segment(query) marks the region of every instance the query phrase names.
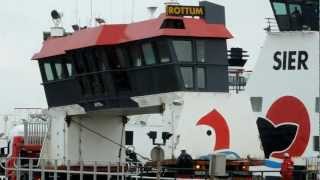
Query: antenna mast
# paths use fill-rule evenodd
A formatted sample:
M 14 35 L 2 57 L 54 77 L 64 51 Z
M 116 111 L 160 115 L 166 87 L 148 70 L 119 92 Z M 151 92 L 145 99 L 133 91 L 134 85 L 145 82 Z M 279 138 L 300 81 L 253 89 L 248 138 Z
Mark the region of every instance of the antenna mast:
M 135 4 L 135 0 L 132 0 L 132 4 L 131 9 L 132 7 L 131 12 L 131 24 L 133 22 L 134 16 Z
M 94 25 L 93 24 L 93 0 L 90 0 L 90 26 Z
M 79 11 L 79 0 L 75 0 L 75 22 L 76 24 L 80 24 Z

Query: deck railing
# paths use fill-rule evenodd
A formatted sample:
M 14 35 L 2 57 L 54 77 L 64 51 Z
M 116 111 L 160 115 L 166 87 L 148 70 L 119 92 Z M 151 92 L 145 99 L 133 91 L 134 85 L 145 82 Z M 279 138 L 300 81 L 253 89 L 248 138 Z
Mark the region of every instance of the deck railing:
M 135 180 L 140 179 L 157 179 L 156 174 L 158 171 L 161 176 L 160 179 L 168 180 L 181 179 L 178 172 L 183 171 L 184 172 L 188 170 L 192 171 L 192 174 L 188 173 L 188 179 L 210 179 L 210 175 L 207 169 L 198 169 L 177 168 L 161 167 L 159 170 L 154 167 L 146 166 L 141 163 L 114 163 L 94 161 L 84 162 L 65 160 L 54 160 L 42 159 L 40 160 L 36 159 L 16 158 L 15 161 L 14 167 L 10 168 L 2 167 L 5 170 L 7 177 L 13 174 L 17 177 L 16 180 L 25 179 L 29 179 L 29 180 L 37 178 L 43 180 L 49 179 L 54 180 L 62 179 L 69 180 L 75 178 L 81 180 L 87 179 L 94 180 L 100 179 L 102 178 L 106 180 L 115 179 L 120 180 L 131 179 Z M 273 170 L 265 171 L 255 170 L 253 171 L 226 171 L 225 179 L 232 180 L 252 179 L 257 180 L 264 180 L 269 176 L 281 178 L 279 170 Z M 317 180 L 317 177 L 320 177 L 320 173 L 319 169 L 307 169 L 301 170 L 294 170 L 293 174 L 303 180 Z M 315 161 L 319 162 L 319 158 L 314 158 Z

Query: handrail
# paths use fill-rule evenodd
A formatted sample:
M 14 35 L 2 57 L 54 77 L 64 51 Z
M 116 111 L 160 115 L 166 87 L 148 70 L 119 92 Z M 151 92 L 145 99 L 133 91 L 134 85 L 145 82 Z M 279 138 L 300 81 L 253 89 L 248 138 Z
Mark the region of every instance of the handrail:
M 108 176 L 112 176 L 129 177 L 137 179 L 141 178 L 148 179 L 156 179 L 156 177 L 145 175 L 147 174 L 159 172 L 162 174 L 165 173 L 174 173 L 174 174 L 180 170 L 192 170 L 195 174 L 193 175 L 197 176 L 196 172 L 204 171 L 204 177 L 209 177 L 209 173 L 207 169 L 180 168 L 168 167 L 161 167 L 159 171 L 155 168 L 150 166 L 146 166 L 141 163 L 125 163 L 119 164 L 117 161 L 113 164 L 109 162 L 105 165 L 99 165 L 97 162 L 99 161 L 89 161 L 91 162 L 95 162 L 91 165 L 84 165 L 87 163 L 80 163 L 76 165 L 71 165 L 69 159 L 67 164 L 58 166 L 58 161 L 66 161 L 62 159 L 58 160 L 43 159 L 31 158 L 21 158 L 13 157 L 17 159 L 14 163 L 14 166 L 11 168 L 4 167 L 1 163 L 0 167 L 7 171 L 15 172 L 16 175 L 23 174 L 20 172 L 25 172 L 29 173 L 29 177 L 35 172 L 40 174 L 40 172 L 42 177 L 47 173 L 55 173 L 55 178 L 58 173 L 70 175 L 71 174 L 76 174 L 81 176 L 86 175 L 92 175 L 96 177 L 98 175 Z M 227 177 L 233 177 L 239 175 L 248 175 L 258 177 L 264 177 L 270 173 L 276 173 L 279 175 L 280 170 L 251 170 L 247 171 L 227 171 Z M 293 173 L 299 173 L 307 175 L 315 175 L 320 172 L 319 169 L 313 169 L 311 170 L 308 169 L 304 170 L 293 170 Z M 34 159 L 41 163 L 41 167 L 33 165 Z M 25 166 L 21 164 L 21 160 L 29 160 L 29 163 L 25 163 Z M 170 180 L 175 178 L 171 178 L 161 177 L 161 179 Z M 314 159 L 319 163 L 320 159 Z M 48 164 L 45 168 L 44 163 Z M 48 163 L 49 161 L 53 161 L 53 163 Z

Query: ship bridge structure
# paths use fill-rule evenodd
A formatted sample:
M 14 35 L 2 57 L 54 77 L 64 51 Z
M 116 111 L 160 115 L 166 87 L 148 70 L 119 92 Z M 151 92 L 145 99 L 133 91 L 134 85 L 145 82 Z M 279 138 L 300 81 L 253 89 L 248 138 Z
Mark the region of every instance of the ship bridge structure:
M 54 107 L 75 104 L 79 104 L 88 111 L 99 109 L 134 107 L 139 106 L 130 97 L 180 91 L 219 92 L 228 92 L 228 65 L 226 40 L 233 37 L 225 26 L 224 7 L 206 2 L 202 2 L 199 4 L 207 9 L 203 18 L 191 18 L 167 16 L 162 15 L 154 19 L 128 24 L 106 24 L 95 27 L 91 27 L 77 31 L 63 37 L 50 37 L 44 41 L 43 46 L 39 52 L 34 55 L 32 59 L 38 60 L 47 100 L 49 107 Z

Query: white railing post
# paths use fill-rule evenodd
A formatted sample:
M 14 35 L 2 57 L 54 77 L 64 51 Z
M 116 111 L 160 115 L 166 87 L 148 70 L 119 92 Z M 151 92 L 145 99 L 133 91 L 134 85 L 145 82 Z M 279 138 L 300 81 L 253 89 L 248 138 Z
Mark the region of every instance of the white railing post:
M 57 166 L 58 164 L 57 160 L 54 160 L 54 171 L 55 169 L 54 174 L 54 180 L 57 180 Z
M 28 144 L 28 123 L 26 122 L 24 122 L 24 143 L 27 144 Z
M 45 168 L 44 159 L 40 159 L 41 171 L 41 180 L 45 180 Z
M 20 172 L 21 161 L 20 156 L 18 159 L 17 157 L 16 170 L 16 180 L 20 180 L 21 173 Z
M 118 163 L 116 167 L 117 167 L 116 170 L 117 177 L 116 175 L 117 179 L 118 180 L 120 180 L 119 175 L 120 169 L 119 171 L 120 167 L 120 163 Z
M 29 159 L 29 174 L 28 172 L 29 176 L 29 179 L 33 179 L 33 159 Z
M 79 173 L 80 177 L 80 180 L 83 180 L 83 162 L 81 159 L 80 164 L 80 175 Z
M 67 172 L 66 177 L 67 175 L 67 180 L 70 180 L 70 163 L 71 165 L 70 160 L 67 160 Z
M 139 173 L 139 168 L 138 164 L 135 165 L 136 171 L 136 175 L 138 175 Z M 139 178 L 136 176 L 136 180 Z M 142 166 L 142 168 L 143 168 L 143 167 Z
M 111 170 L 111 163 L 109 163 L 108 167 L 107 167 L 109 175 L 107 175 L 107 180 L 110 180 L 111 178 L 111 174 L 110 176 Z
M 93 170 L 93 180 L 97 180 L 97 172 L 96 174 L 97 170 L 97 163 L 95 160 Z

